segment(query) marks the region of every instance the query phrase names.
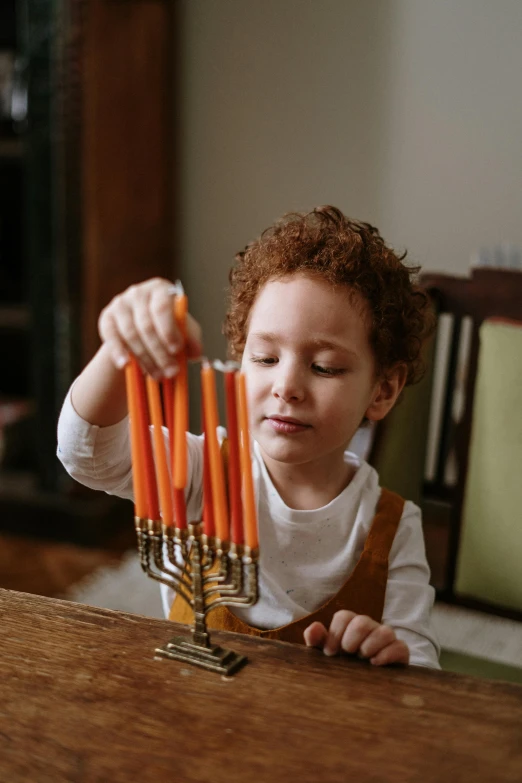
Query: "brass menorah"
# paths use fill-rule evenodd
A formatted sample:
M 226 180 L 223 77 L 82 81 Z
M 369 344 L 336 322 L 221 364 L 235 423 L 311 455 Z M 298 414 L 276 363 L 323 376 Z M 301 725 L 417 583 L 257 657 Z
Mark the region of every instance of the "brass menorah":
M 177 358 L 179 369 L 176 378 L 158 381 L 144 374 L 133 356 L 126 368 L 128 403 L 130 415 L 136 533 L 141 566 L 148 576 L 172 589 L 176 594 L 176 601 L 183 600 L 192 608 L 194 615 L 191 641 L 179 635 L 157 649 L 156 655 L 189 663 L 228 675 L 233 674 L 246 662 L 246 658 L 228 649 L 211 645 L 207 625 L 207 614 L 220 606 L 252 606 L 258 599 L 258 569 L 257 524 L 249 443 L 245 379 L 236 364 L 202 360 L 201 373 L 204 430 L 203 511 L 201 520 L 187 522 L 185 498 L 187 478 L 188 380 L 186 354 L 182 350 Z M 214 370 L 224 373 L 227 411 L 227 460 L 223 458 L 217 435 L 219 421 Z M 174 310 L 180 331 L 184 334 L 187 303 L 183 290 L 177 287 Z M 165 430 L 168 434 L 168 450 L 164 438 Z
M 209 537 L 201 532 L 202 524 L 198 522 L 189 524 L 188 531 L 173 530 L 158 522 L 136 518 L 136 528 L 141 565 L 147 575 L 171 588 L 192 607 L 194 614 L 194 625 L 192 629 L 192 642 L 181 636 L 174 637 L 163 646 L 155 649 L 157 655 L 194 664 L 230 676 L 246 662 L 246 658 L 229 649 L 211 645 L 206 620 L 207 614 L 220 605 L 251 606 L 257 601 L 257 553 L 232 543 L 225 545 L 214 537 Z

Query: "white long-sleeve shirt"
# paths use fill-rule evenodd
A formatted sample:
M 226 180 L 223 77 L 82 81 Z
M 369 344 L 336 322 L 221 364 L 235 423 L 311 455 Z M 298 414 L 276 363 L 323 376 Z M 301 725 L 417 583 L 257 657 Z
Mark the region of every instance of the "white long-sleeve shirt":
M 259 526 L 259 600 L 254 606 L 240 609 L 235 606 L 234 613 L 244 621 L 259 628 L 275 628 L 289 623 L 317 609 L 341 588 L 359 559 L 375 513 L 380 494 L 378 475 L 370 465 L 350 452 L 345 452 L 345 460 L 355 466 L 356 472 L 348 486 L 326 506 L 313 510 L 295 510 L 286 505 L 275 488 L 262 459 L 257 443 L 253 442 L 252 460 Z M 409 647 L 411 664 L 438 668 L 438 643 L 429 621 L 434 598 L 434 589 L 429 583 L 430 572 L 426 559 L 420 512 L 417 506 L 407 501 L 390 553 L 388 578 L 382 622 L 390 626 Z M 71 476 L 87 486 L 129 499 L 133 498 L 128 418 L 110 427 L 101 428 L 84 421 L 73 408 L 69 394 L 65 401 L 58 424 L 58 456 Z M 200 520 L 202 507 L 203 437 L 187 433 L 188 458 L 187 517 Z M 162 585 L 163 604 L 167 617 L 175 595 L 173 591 Z

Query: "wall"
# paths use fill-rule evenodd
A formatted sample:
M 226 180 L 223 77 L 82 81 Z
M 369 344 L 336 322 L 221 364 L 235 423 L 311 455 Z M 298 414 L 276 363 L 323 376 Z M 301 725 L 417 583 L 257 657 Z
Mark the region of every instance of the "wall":
M 479 248 L 510 241 L 522 246 L 522 222 L 519 217 L 522 200 L 522 106 L 520 84 L 522 69 L 522 4 L 517 0 L 454 0 L 450 2 L 431 2 L 427 0 L 401 0 L 392 4 L 390 63 L 385 119 L 380 139 L 381 178 L 379 192 L 379 227 L 390 241 L 407 245 L 425 267 L 466 275 L 471 255 Z
M 192 310 L 203 326 L 208 354 L 223 354 L 225 345 L 218 328 L 223 316 L 227 272 L 235 252 L 283 212 L 330 202 L 354 216 L 376 222 L 389 243 L 405 248 L 426 268 L 466 274 L 471 254 L 481 246 L 508 240 L 522 245 L 521 201 L 522 191 L 522 103 L 519 96 L 522 67 L 522 4 L 517 0 L 457 0 L 442 2 L 427 0 L 316 0 L 184 0 L 180 1 L 181 98 L 176 108 L 182 125 L 179 149 L 180 212 L 175 221 L 180 227 L 180 273 L 190 295 Z

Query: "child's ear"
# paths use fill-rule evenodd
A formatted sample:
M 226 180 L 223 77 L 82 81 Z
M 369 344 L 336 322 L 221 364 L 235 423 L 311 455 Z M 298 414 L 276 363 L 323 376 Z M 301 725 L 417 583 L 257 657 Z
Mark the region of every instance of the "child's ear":
M 404 387 L 407 376 L 407 368 L 403 363 L 393 368 L 377 381 L 372 400 L 365 414 L 366 418 L 372 421 L 378 421 L 385 417 L 394 405 L 401 392 Z

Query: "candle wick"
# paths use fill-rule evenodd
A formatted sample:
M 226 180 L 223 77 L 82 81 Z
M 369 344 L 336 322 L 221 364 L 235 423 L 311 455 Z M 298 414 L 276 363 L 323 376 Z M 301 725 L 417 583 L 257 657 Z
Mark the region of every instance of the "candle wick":
M 183 296 L 185 292 L 182 283 L 178 278 L 175 283 L 169 286 L 168 290 L 168 294 L 176 296 Z
M 225 363 L 218 359 L 217 359 L 212 362 L 212 366 L 217 370 L 221 372 L 226 372 L 227 368 Z
M 217 370 L 224 373 L 235 372 L 240 370 L 240 366 L 237 362 L 230 360 L 224 362 L 218 359 L 213 361 L 212 366 Z

